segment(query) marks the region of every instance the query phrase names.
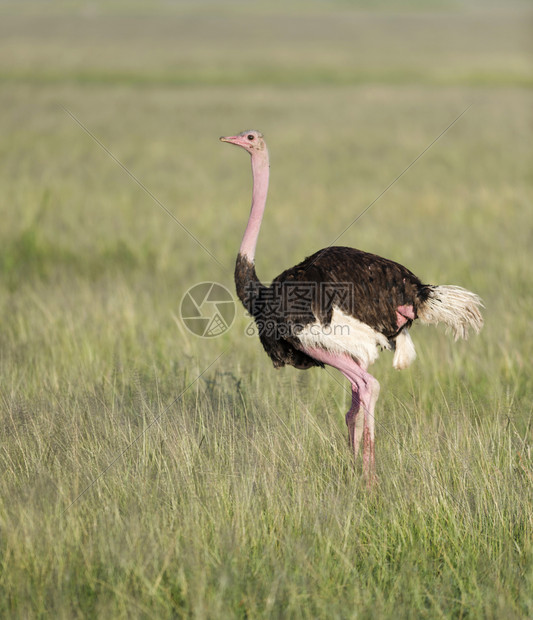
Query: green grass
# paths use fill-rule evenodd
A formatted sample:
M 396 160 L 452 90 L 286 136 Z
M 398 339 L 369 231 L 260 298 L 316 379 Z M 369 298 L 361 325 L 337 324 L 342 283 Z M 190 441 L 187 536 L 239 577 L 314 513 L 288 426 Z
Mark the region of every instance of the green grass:
M 47 12 L 32 3 L 3 3 L 0 24 L 0 537 L 0 613 L 1 617 L 388 618 L 523 618 L 533 616 L 532 245 L 531 63 L 526 28 L 530 15 L 521 5 L 485 10 L 475 4 L 411 3 L 405 11 L 348 3 L 227 3 L 107 4 L 51 3 Z M 272 155 L 271 192 L 256 261 L 264 281 L 334 239 L 471 103 L 472 107 L 338 242 L 381 254 L 405 264 L 427 282 L 459 284 L 476 291 L 485 301 L 486 326 L 478 338 L 456 343 L 440 329 L 413 328 L 419 358 L 407 372 L 394 372 L 387 352 L 372 369 L 382 386 L 376 419 L 379 486 L 369 493 L 348 452 L 344 416 L 350 401 L 343 378 L 332 371 L 274 370 L 257 340 L 244 335 L 248 321 L 240 307 L 235 325 L 222 337 L 203 341 L 186 332 L 178 317 L 181 298 L 191 285 L 211 279 L 232 288 L 233 263 L 249 211 L 250 171 L 246 154 L 218 143 L 218 136 L 253 127 L 265 132 Z M 61 106 L 70 110 L 221 263 L 216 262 L 71 119 Z

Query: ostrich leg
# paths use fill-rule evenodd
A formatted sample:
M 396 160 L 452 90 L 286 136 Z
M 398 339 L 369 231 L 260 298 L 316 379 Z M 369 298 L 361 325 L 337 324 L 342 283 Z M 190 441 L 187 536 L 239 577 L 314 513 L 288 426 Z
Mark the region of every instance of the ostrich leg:
M 363 445 L 363 470 L 369 486 L 376 481 L 375 470 L 375 423 L 374 412 L 380 389 L 379 382 L 361 366 L 347 356 L 343 356 L 342 367 L 336 366 L 350 381 L 352 385 L 352 395 L 356 389 L 360 406 L 354 416 L 354 439 L 352 443 L 355 458 L 357 456 L 362 438 Z M 354 407 L 354 401 L 352 397 L 352 407 L 347 415 L 347 424 Z M 350 440 L 352 435 L 350 431 Z
M 366 389 L 365 398 L 362 399 L 364 411 L 363 442 L 363 469 L 367 474 L 369 484 L 376 481 L 375 468 L 375 451 L 374 447 L 375 421 L 374 415 L 375 405 L 379 396 L 380 386 L 377 380 L 371 375 L 364 370 L 366 376 L 364 380 Z
M 375 481 L 374 422 L 374 410 L 379 394 L 379 382 L 348 355 L 332 353 L 323 349 L 313 348 L 304 351 L 313 358 L 337 369 L 350 381 L 352 389 L 352 405 L 346 416 L 346 423 L 348 427 L 350 442 L 355 457 L 357 457 L 361 440 L 363 440 L 363 470 L 369 486 Z M 363 411 L 361 417 L 361 407 Z
M 357 457 L 360 441 L 362 437 L 362 431 L 361 418 L 358 414 L 360 410 L 360 393 L 357 385 L 352 384 L 352 404 L 345 418 L 349 433 L 349 444 L 354 453 L 354 457 Z

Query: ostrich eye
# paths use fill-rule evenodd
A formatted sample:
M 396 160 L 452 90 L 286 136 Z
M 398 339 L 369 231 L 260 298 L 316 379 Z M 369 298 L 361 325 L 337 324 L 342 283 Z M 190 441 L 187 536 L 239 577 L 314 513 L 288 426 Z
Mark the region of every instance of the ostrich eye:
M 250 133 L 247 137 L 247 138 L 249 141 L 253 141 L 254 140 L 254 136 L 251 134 Z

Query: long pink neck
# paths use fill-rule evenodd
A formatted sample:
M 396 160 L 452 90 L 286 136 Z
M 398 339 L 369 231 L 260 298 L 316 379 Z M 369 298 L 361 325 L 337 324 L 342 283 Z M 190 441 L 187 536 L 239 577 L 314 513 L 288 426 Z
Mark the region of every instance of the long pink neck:
M 269 156 L 265 146 L 265 150 L 258 152 L 254 151 L 251 156 L 252 172 L 253 179 L 252 202 L 250 215 L 240 248 L 240 254 L 244 256 L 252 263 L 254 262 L 257 241 L 265 208 L 269 181 Z

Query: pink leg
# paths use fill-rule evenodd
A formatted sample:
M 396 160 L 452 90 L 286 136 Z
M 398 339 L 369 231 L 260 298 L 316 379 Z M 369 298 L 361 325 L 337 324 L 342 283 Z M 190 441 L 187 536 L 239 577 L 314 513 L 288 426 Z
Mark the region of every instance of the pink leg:
M 365 409 L 363 436 L 363 469 L 367 474 L 369 486 L 376 481 L 375 468 L 375 419 L 374 417 L 375 405 L 379 396 L 380 387 L 378 382 L 370 375 L 367 376 L 372 380 L 367 383 L 367 388 L 369 392 L 368 400 Z
M 358 414 L 360 410 L 360 395 L 358 386 L 352 385 L 352 405 L 345 418 L 349 433 L 349 444 L 354 453 L 354 457 L 358 457 L 357 456 L 362 435 L 362 431 L 360 421 Z
M 350 441 L 355 457 L 357 456 L 361 439 L 363 440 L 363 470 L 370 484 L 374 480 L 375 474 L 374 431 L 375 430 L 374 417 L 375 405 L 379 395 L 379 382 L 360 365 L 347 355 L 331 353 L 323 349 L 305 349 L 306 353 L 315 359 L 336 368 L 346 376 L 352 385 L 352 405 L 346 416 L 346 421 L 349 431 Z M 362 405 L 364 415 L 362 420 L 359 414 Z

